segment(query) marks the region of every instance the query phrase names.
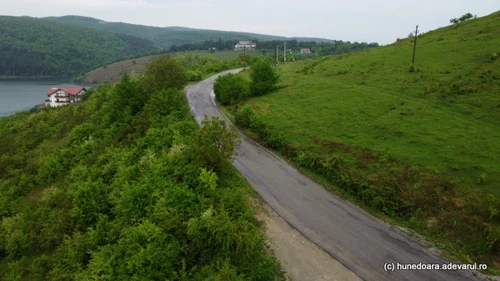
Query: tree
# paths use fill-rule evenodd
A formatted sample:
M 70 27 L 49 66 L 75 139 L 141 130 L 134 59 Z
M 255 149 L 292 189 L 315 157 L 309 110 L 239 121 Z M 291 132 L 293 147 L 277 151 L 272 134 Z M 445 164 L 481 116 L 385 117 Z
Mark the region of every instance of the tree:
M 216 100 L 222 105 L 231 105 L 236 104 L 244 100 L 248 95 L 249 90 L 249 86 L 247 80 L 243 77 L 239 75 L 229 73 L 218 78 L 214 85 L 214 91 L 216 95 Z
M 149 90 L 150 93 L 169 88 L 174 88 L 181 89 L 185 86 L 186 82 L 185 72 L 183 67 L 177 63 L 174 59 L 167 56 L 162 56 L 157 60 L 148 65 L 144 76 L 140 84 L 141 88 Z
M 272 66 L 272 63 L 268 60 L 262 59 L 258 59 L 251 67 L 251 76 L 250 91 L 251 95 L 255 96 L 259 96 L 264 95 L 276 89 L 276 85 L 279 80 L 279 77 L 276 71 Z
M 471 13 L 467 13 L 463 15 L 459 18 L 459 19 L 460 22 L 464 22 L 465 21 L 473 18 L 473 15 Z
M 458 24 L 458 23 L 466 21 L 470 19 L 474 18 L 474 14 L 473 16 L 471 13 L 467 13 L 458 18 L 454 18 L 450 19 L 450 23 L 454 24 Z
M 137 85 L 136 81 L 132 80 L 129 75 L 125 73 L 122 78 L 121 82 L 116 84 L 111 95 L 111 98 L 114 110 L 122 111 L 123 112 L 129 110 L 132 115 L 134 115 L 141 110 L 145 103 L 146 99 L 145 95 L 141 94 Z
M 232 126 L 228 128 L 224 120 L 215 117 L 210 120 L 206 118 L 202 122 L 202 127 L 194 137 L 191 146 L 192 157 L 202 166 L 208 169 L 212 169 L 216 172 L 219 172 L 229 165 L 231 165 L 231 163 L 235 154 L 235 149 L 240 142 L 237 130 Z

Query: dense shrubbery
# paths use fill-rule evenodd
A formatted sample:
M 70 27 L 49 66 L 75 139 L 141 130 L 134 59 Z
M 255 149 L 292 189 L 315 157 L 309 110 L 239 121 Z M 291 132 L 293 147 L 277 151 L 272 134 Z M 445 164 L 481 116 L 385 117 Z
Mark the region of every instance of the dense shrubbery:
M 276 87 L 279 77 L 276 71 L 269 60 L 261 59 L 252 64 L 250 76 L 251 76 L 250 91 L 252 96 L 261 96 L 271 92 L 276 89 Z
M 92 92 L 87 101 L 80 104 L 19 114 L 0 119 L 0 280 L 84 280 L 95 279 L 118 280 L 275 280 L 281 276 L 279 265 L 275 259 L 267 255 L 258 222 L 248 205 L 244 182 L 229 164 L 237 141 L 236 133 L 219 120 L 206 120 L 201 130 L 190 115 L 181 90 L 183 83 L 175 78 L 177 74 L 163 72 L 165 68 L 182 71 L 170 59 L 164 59 L 150 67 L 145 75 L 136 81 L 126 76 L 115 86 L 102 86 Z
M 206 57 L 201 57 L 197 55 L 194 56 L 190 54 L 184 54 L 175 57 L 175 60 L 186 69 L 186 76 L 187 80 L 192 82 L 196 81 L 200 81 L 206 75 L 218 73 L 225 70 L 237 68 L 247 66 L 247 63 L 239 60 L 220 60 L 212 58 Z
M 467 13 L 458 18 L 454 18 L 450 19 L 450 23 L 454 24 L 458 24 L 458 23 L 466 21 L 475 17 L 470 13 Z
M 231 105 L 236 104 L 241 102 L 247 98 L 249 94 L 249 84 L 247 80 L 243 77 L 235 74 L 229 73 L 218 78 L 214 85 L 214 93 L 215 91 L 217 101 L 222 105 Z
M 247 99 L 250 96 L 259 96 L 267 94 L 271 92 L 277 88 L 277 83 L 279 79 L 276 69 L 272 66 L 272 62 L 262 57 L 260 58 L 253 58 L 250 70 L 251 81 L 249 82 L 242 76 L 238 74 L 227 74 L 222 76 L 217 79 L 214 85 L 214 91 L 218 102 L 222 105 L 235 105 L 240 103 Z

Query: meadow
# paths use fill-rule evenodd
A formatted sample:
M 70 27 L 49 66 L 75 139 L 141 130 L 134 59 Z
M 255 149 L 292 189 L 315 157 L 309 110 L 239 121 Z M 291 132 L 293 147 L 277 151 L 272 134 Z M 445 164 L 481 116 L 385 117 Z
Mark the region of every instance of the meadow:
M 280 75 L 279 89 L 267 95 L 251 98 L 245 102 L 251 109 L 257 125 L 248 125 L 247 132 L 280 153 L 329 187 L 388 220 L 409 228 L 427 237 L 462 260 L 482 260 L 490 264 L 490 272 L 498 275 L 500 266 L 500 141 L 500 39 L 500 11 L 486 17 L 473 19 L 419 35 L 417 39 L 416 62 L 412 65 L 413 38 L 398 39 L 393 44 L 352 53 L 278 65 L 277 70 Z M 241 104 L 227 109 L 237 116 L 241 115 Z M 248 72 L 241 75 L 248 77 Z

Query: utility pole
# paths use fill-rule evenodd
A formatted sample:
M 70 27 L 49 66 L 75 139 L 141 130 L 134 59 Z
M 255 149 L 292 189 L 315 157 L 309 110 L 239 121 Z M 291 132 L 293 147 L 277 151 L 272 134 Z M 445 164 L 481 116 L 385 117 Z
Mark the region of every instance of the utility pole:
M 275 66 L 277 66 L 278 62 L 278 45 L 276 45 L 275 56 Z
M 418 26 L 417 24 L 415 33 L 414 38 L 414 45 L 413 52 L 412 65 L 414 65 L 415 58 L 415 54 L 417 41 L 418 30 Z
M 286 40 L 284 43 L 284 63 L 286 63 Z
M 246 46 L 244 46 L 244 56 L 246 56 Z

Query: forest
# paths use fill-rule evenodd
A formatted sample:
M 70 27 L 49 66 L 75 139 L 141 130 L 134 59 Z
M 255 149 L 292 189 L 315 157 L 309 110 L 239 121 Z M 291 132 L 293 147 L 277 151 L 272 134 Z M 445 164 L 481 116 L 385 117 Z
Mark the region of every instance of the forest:
M 0 118 L 0 280 L 225 280 L 283 280 L 282 268 L 266 247 L 254 209 L 248 205 L 253 192 L 231 164 L 238 136 L 234 128 L 227 128 L 221 119 L 203 120 L 201 129 L 190 114 L 183 92 L 187 79 L 185 70 L 173 58 L 163 57 L 148 66 L 144 74 L 131 78 L 126 75 L 115 85 L 103 85 L 86 93 L 82 103 L 56 108 L 37 109 Z
M 129 35 L 106 32 L 71 23 L 57 22 L 49 20 L 24 17 L 14 17 L 0 16 L 0 75 L 13 76 L 40 76 L 73 75 L 91 70 L 105 63 L 110 62 L 122 57 L 147 53 L 157 49 L 156 45 L 150 41 Z
M 256 49 L 260 51 L 264 54 L 274 54 L 275 46 L 279 46 L 280 52 L 283 48 L 284 43 L 286 43 L 287 50 L 294 51 L 296 55 L 303 48 L 310 48 L 312 52 L 323 56 L 326 55 L 341 54 L 358 51 L 379 46 L 378 43 L 352 42 L 339 40 L 318 42 L 314 41 L 299 41 L 295 39 L 291 40 L 267 40 L 267 41 L 255 39 L 251 41 L 256 42 Z M 224 40 L 220 38 L 219 40 L 207 40 L 202 42 L 179 45 L 174 45 L 169 48 L 170 52 L 188 51 L 197 50 L 207 50 L 211 48 L 215 48 L 215 50 L 233 50 L 235 45 L 239 41 L 235 40 Z
M 98 19 L 80 16 L 63 16 L 46 18 L 58 22 L 69 22 L 101 30 L 117 33 L 130 35 L 152 41 L 157 45 L 163 49 L 168 49 L 173 45 L 194 44 L 209 40 L 217 40 L 232 41 L 256 39 L 264 41 L 267 40 L 286 40 L 287 37 L 244 32 L 239 32 L 199 29 L 182 27 L 177 26 L 163 27 L 149 26 L 132 24 L 120 22 L 108 22 Z M 293 37 L 300 41 L 309 41 L 322 42 L 331 40 L 319 38 L 307 38 Z

